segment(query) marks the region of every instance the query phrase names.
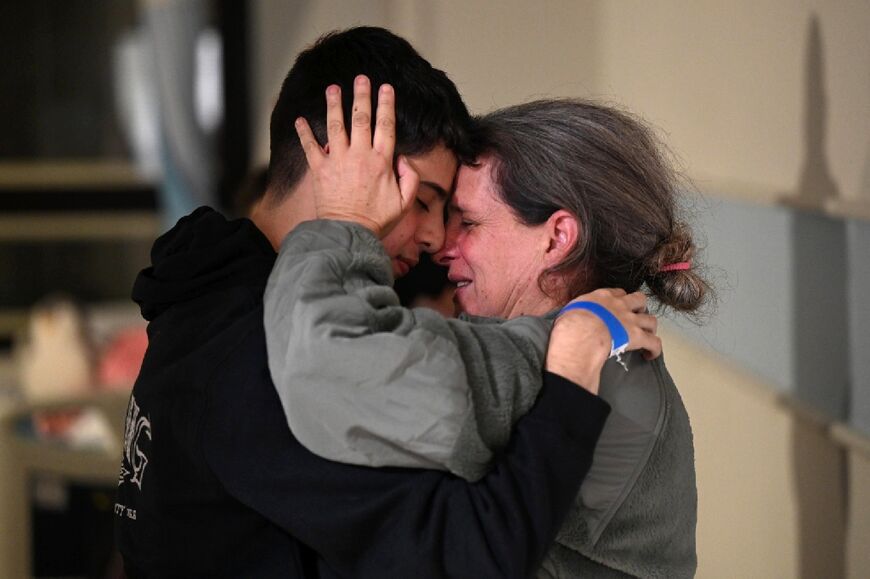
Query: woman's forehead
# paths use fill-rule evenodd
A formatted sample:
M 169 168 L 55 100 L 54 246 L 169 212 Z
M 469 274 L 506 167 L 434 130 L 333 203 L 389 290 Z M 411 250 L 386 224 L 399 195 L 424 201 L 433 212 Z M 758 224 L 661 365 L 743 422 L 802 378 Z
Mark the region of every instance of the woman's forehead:
M 456 209 L 462 211 L 470 211 L 481 208 L 492 203 L 502 203 L 495 193 L 495 185 L 491 177 L 492 162 L 488 159 L 484 159 L 475 166 L 462 165 L 459 170 L 455 192 L 451 204 Z

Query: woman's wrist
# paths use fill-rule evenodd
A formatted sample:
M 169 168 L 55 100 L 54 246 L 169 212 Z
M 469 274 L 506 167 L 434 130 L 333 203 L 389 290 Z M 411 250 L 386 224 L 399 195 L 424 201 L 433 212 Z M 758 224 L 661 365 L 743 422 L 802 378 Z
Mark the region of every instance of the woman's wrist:
M 581 386 L 592 393 L 597 394 L 600 380 L 601 371 L 610 353 L 612 343 L 609 331 L 604 323 L 595 314 L 582 310 L 566 312 L 556 320 L 552 329 L 545 365 L 546 370 L 559 375 Z

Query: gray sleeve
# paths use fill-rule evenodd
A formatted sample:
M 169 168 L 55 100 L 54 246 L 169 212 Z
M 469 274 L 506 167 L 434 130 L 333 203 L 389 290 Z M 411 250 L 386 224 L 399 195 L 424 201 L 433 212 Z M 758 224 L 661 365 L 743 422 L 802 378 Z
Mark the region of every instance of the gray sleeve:
M 541 371 L 551 324 L 544 319 L 525 317 L 508 322 L 480 323 L 446 319 L 430 309 L 403 309 L 393 289 L 390 263 L 379 241 L 366 228 L 345 222 L 317 221 L 300 224 L 284 241 L 266 289 L 264 316 L 270 371 L 292 432 L 312 452 L 332 460 L 359 465 L 419 467 L 447 470 L 473 481 L 483 476 L 492 457 L 507 444 L 513 422 L 529 410 L 541 387 Z

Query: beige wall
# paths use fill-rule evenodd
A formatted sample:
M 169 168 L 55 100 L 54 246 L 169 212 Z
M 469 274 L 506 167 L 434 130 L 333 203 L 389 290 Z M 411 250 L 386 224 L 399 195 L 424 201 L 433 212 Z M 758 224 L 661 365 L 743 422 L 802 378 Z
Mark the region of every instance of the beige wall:
M 667 365 L 680 389 L 690 416 L 695 440 L 699 501 L 698 545 L 700 578 L 766 578 L 865 577 L 870 566 L 870 526 L 870 443 L 855 436 L 844 444 L 816 415 L 773 393 L 769 386 L 742 370 L 720 360 L 676 334 L 664 332 Z
M 657 125 L 703 189 L 741 186 L 761 197 L 796 191 L 806 146 L 805 104 L 811 85 L 825 94 L 824 150 L 842 197 L 870 199 L 870 44 L 866 39 L 870 24 L 870 4 L 863 0 L 837 2 L 777 0 L 622 2 L 586 1 L 499 2 L 444 0 L 431 2 L 369 1 L 365 2 L 261 0 L 253 5 L 257 60 L 254 68 L 255 144 L 259 158 L 266 159 L 268 111 L 294 54 L 324 31 L 357 24 L 383 24 L 408 37 L 436 65 L 448 71 L 475 113 L 545 95 L 597 96 L 625 104 Z M 810 30 L 815 17 L 819 42 L 810 47 Z M 811 70 L 811 51 L 821 59 L 821 68 Z
M 870 485 L 870 446 L 864 441 L 861 450 L 849 453 L 849 476 L 848 485 L 853 491 L 850 495 L 850 500 L 847 511 L 847 524 L 846 567 L 847 577 L 854 579 L 867 576 L 870 565 L 870 514 L 870 494 L 867 490 Z
M 805 108 L 809 86 L 818 86 L 827 98 L 827 152 L 831 170 L 844 196 L 870 198 L 864 179 L 870 168 L 870 48 L 866 38 L 870 25 L 870 4 L 865 1 L 839 2 L 772 0 L 725 2 L 703 0 L 694 2 L 606 2 L 602 4 L 602 91 L 648 116 L 665 131 L 671 144 L 686 160 L 692 173 L 718 181 L 739 181 L 773 192 L 791 192 L 796 188 L 805 150 Z M 813 49 L 822 57 L 821 71 L 810 71 L 810 30 L 813 17 L 818 22 L 819 42 Z
M 830 2 L 776 0 L 620 2 L 596 1 L 488 2 L 484 0 L 408 2 L 382 0 L 368 2 L 259 0 L 255 5 L 254 146 L 260 160 L 268 159 L 268 111 L 295 53 L 326 30 L 364 23 L 388 26 L 409 38 L 435 65 L 449 72 L 474 113 L 547 95 L 595 96 L 624 104 L 655 124 L 703 193 L 739 194 L 762 202 L 798 193 L 804 185 L 808 154 L 814 171 L 826 171 L 842 198 L 870 204 L 870 4 L 864 0 Z M 865 545 L 870 545 L 870 453 L 833 441 L 827 425 L 773 394 L 771 386 L 673 334 L 665 341 L 668 363 L 685 396 L 696 434 L 699 493 L 699 577 L 860 577 L 870 566 Z
M 472 111 L 480 112 L 546 95 L 578 95 L 589 91 L 595 76 L 595 17 L 597 2 L 547 2 L 539 4 L 515 0 L 495 2 L 475 1 L 402 2 L 396 1 L 343 2 L 336 0 L 287 3 L 282 0 L 259 0 L 253 10 L 255 49 L 253 113 L 254 125 L 253 143 L 256 159 L 268 161 L 268 115 L 295 54 L 326 31 L 354 25 L 369 24 L 386 26 L 407 37 L 424 56 L 451 76 Z M 571 33 L 551 34 L 553 30 L 566 30 Z

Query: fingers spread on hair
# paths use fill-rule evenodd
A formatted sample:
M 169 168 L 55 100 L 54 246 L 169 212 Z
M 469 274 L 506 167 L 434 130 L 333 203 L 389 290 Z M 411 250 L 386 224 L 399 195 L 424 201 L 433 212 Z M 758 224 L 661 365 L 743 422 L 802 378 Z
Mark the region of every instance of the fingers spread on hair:
M 352 124 L 351 135 L 351 147 L 364 150 L 372 147 L 371 118 L 371 88 L 369 79 L 365 75 L 360 75 L 356 77 L 354 84 L 354 94 L 353 109 L 351 119 Z
M 395 126 L 395 94 L 392 86 L 388 84 L 384 84 L 379 88 L 378 97 L 378 102 L 376 116 L 376 124 L 373 142 L 373 148 L 387 158 L 392 159 L 396 139 Z
M 330 85 L 326 91 L 326 101 L 327 105 L 326 112 L 328 143 L 330 151 L 340 153 L 344 151 L 348 146 L 348 141 L 343 118 L 344 120 L 341 97 L 341 88 L 337 85 Z
M 295 123 L 295 128 L 309 166 L 313 168 L 319 165 L 325 155 L 310 127 L 305 119 L 300 117 Z

